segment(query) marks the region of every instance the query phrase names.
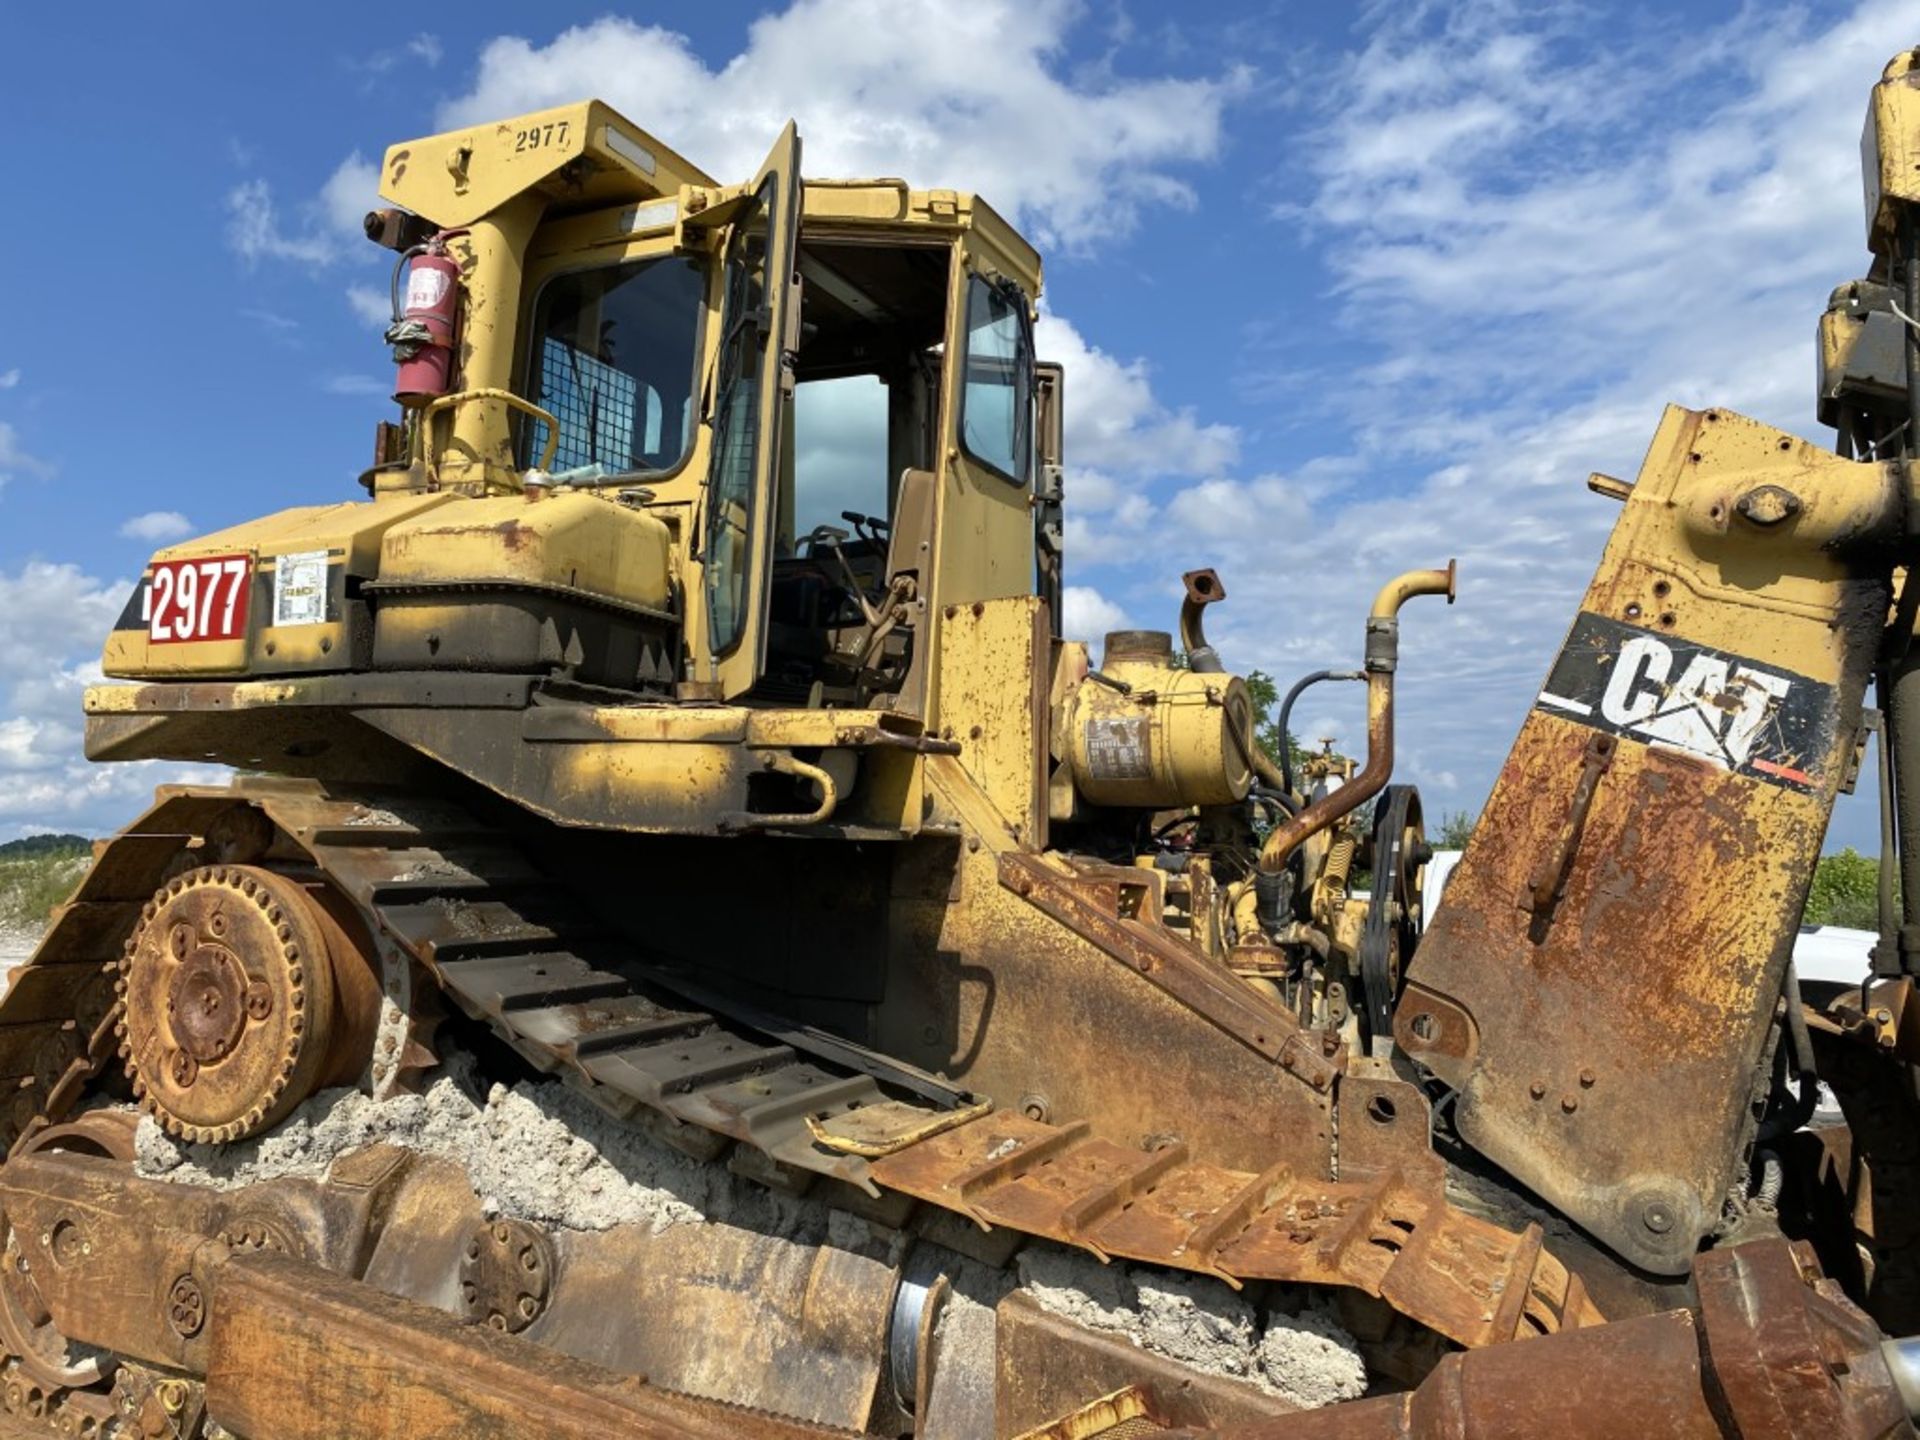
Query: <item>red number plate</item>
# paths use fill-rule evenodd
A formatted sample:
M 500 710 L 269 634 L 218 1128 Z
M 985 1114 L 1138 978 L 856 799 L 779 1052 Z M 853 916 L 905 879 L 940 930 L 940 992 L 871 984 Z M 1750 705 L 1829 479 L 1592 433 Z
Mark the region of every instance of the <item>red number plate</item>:
M 250 585 L 250 560 L 246 554 L 154 562 L 146 594 L 146 612 L 150 643 L 173 643 L 241 639 L 246 633 Z

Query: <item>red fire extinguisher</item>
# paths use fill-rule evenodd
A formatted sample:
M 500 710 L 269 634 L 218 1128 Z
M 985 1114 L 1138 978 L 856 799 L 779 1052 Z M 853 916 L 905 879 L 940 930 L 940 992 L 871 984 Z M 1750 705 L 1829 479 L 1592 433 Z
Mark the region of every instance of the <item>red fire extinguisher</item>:
M 430 240 L 403 253 L 393 275 L 393 320 L 385 336 L 398 367 L 394 399 L 404 406 L 417 407 L 449 391 L 460 304 L 460 264 L 448 253 L 447 242 L 467 233 L 464 229 L 438 232 Z M 400 282 L 405 275 L 404 306 Z

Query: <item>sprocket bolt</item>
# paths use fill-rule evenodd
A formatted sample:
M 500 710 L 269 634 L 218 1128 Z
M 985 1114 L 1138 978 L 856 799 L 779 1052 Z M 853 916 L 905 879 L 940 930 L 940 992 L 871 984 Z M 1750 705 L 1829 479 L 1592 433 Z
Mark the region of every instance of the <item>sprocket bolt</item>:
M 273 1009 L 273 996 L 271 988 L 264 981 L 254 980 L 249 984 L 246 994 L 246 1013 L 250 1019 L 257 1022 L 266 1020 L 271 1014 Z

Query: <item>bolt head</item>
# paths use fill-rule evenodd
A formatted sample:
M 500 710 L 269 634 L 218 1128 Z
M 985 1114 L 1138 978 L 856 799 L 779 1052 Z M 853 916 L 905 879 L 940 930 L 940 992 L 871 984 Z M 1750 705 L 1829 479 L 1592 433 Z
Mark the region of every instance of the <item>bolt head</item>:
M 1674 1218 L 1670 1208 L 1663 1202 L 1652 1202 L 1643 1209 L 1641 1219 L 1646 1229 L 1655 1234 L 1665 1234 L 1673 1230 Z

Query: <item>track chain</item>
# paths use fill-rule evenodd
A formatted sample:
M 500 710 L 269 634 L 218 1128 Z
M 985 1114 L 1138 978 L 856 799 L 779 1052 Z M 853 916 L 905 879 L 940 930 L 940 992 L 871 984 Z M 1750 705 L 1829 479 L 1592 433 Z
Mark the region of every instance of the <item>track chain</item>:
M 1281 1163 L 1258 1175 L 1196 1161 L 1178 1143 L 1149 1153 L 1093 1134 L 1084 1123 L 1050 1124 L 988 1107 L 952 1085 L 825 1034 L 700 995 L 594 923 L 531 863 L 460 811 L 426 801 L 366 802 L 280 782 L 243 782 L 232 790 L 164 790 L 156 808 L 108 846 L 0 1007 L 0 1071 L 20 1077 L 3 1132 L 28 1135 L 58 1116 L 112 1050 L 113 993 L 92 988 L 171 865 L 218 861 L 207 845 L 187 848 L 224 811 L 247 805 L 263 809 L 370 918 L 380 939 L 418 962 L 462 1010 L 487 1024 L 539 1071 L 559 1077 L 614 1114 L 653 1123 L 669 1141 L 712 1157 L 731 1139 L 787 1167 L 915 1197 L 973 1219 L 1120 1258 L 1215 1276 L 1236 1287 L 1260 1279 L 1357 1287 L 1462 1345 L 1477 1346 L 1601 1321 L 1578 1278 L 1544 1250 L 1538 1225 L 1518 1235 L 1451 1207 L 1437 1181 L 1395 1173 L 1337 1181 L 1295 1176 Z

